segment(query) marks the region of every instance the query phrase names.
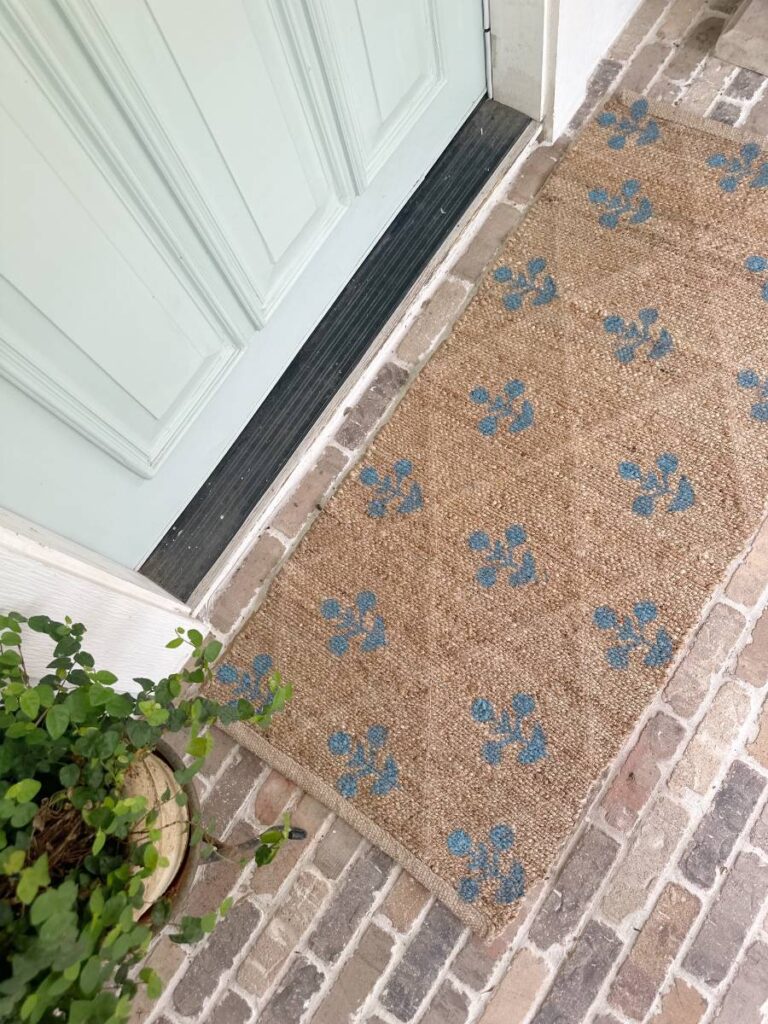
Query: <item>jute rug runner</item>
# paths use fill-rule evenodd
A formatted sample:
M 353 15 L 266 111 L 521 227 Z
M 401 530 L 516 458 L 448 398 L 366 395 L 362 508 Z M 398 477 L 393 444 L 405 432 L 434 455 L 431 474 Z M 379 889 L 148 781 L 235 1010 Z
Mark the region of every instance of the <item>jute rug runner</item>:
M 329 504 L 228 652 L 219 674 L 218 696 L 245 695 L 258 704 L 273 665 L 296 687 L 294 701 L 267 737 L 240 726 L 238 737 L 397 858 L 478 932 L 496 931 L 510 921 L 525 890 L 546 874 L 570 832 L 592 783 L 614 756 L 666 675 L 708 597 L 759 522 L 768 492 L 768 151 L 734 131 L 633 99 L 612 102 L 573 145 L 446 341 L 418 378 L 369 451 Z

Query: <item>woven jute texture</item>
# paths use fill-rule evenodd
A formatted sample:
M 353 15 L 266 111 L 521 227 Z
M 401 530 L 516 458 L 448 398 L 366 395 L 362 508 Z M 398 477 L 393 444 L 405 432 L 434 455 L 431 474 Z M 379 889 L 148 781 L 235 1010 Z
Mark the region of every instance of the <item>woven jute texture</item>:
M 240 725 L 235 734 L 388 851 L 479 932 L 496 932 L 514 917 L 522 893 L 546 874 L 571 831 L 591 785 L 616 754 L 666 676 L 713 590 L 760 521 L 768 487 L 768 286 L 768 155 L 734 131 L 684 117 L 660 106 L 626 98 L 612 101 L 572 147 L 445 342 L 419 376 L 366 455 L 330 502 L 227 653 L 215 693 L 261 700 L 271 665 L 295 686 L 295 699 L 266 736 Z

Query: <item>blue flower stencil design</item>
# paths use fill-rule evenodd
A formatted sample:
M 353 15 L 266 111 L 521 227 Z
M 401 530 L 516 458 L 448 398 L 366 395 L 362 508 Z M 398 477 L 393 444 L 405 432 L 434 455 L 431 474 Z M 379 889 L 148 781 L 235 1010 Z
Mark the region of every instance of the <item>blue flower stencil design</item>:
M 365 486 L 373 489 L 374 497 L 369 501 L 367 511 L 372 518 L 380 518 L 385 517 L 391 505 L 399 515 L 407 515 L 417 511 L 423 507 L 423 496 L 421 486 L 415 481 L 408 481 L 414 469 L 410 459 L 400 459 L 394 462 L 391 474 L 382 475 L 372 466 L 365 466 L 359 474 L 359 481 Z
M 359 740 L 346 731 L 337 731 L 331 734 L 328 740 L 328 749 L 333 756 L 346 758 L 347 770 L 337 780 L 336 787 L 340 794 L 347 799 L 355 797 L 364 781 L 369 783 L 368 790 L 373 796 L 384 797 L 397 787 L 399 772 L 398 767 L 393 757 L 387 754 L 385 749 L 389 733 L 385 726 L 378 724 L 369 726 L 364 740 Z
M 361 637 L 360 650 L 367 653 L 387 644 L 384 621 L 380 614 L 375 613 L 377 598 L 372 591 L 362 591 L 357 596 L 353 606 L 344 608 L 337 599 L 328 599 L 322 602 L 320 610 L 323 618 L 335 624 L 336 631 L 326 644 L 333 655 L 340 657 L 347 653 L 353 640 Z
M 607 142 L 608 146 L 616 151 L 624 148 L 628 140 L 633 139 L 636 146 L 643 146 L 655 143 L 660 137 L 660 129 L 657 121 L 648 116 L 648 102 L 644 97 L 633 102 L 629 110 L 629 116 L 619 117 L 613 113 L 605 111 L 598 116 L 597 123 L 602 126 L 612 129 Z
M 505 750 L 509 747 L 517 748 L 516 759 L 520 765 L 531 765 L 547 756 L 547 747 L 545 733 L 539 721 L 533 721 L 532 717 L 536 709 L 535 699 L 530 695 L 520 692 L 513 697 L 510 708 L 496 709 L 491 701 L 485 698 L 476 698 L 471 705 L 471 716 L 475 722 L 488 726 L 490 732 L 496 738 L 486 741 L 483 748 L 483 759 L 490 765 L 497 766 L 502 763 Z
M 216 675 L 217 680 L 224 685 L 233 688 L 232 704 L 243 698 L 251 702 L 257 710 L 261 710 L 267 702 L 271 695 L 268 685 L 268 681 L 273 672 L 273 659 L 267 654 L 263 653 L 255 656 L 252 662 L 252 672 L 238 670 L 236 666 L 230 663 L 222 664 L 218 669 Z
M 668 355 L 673 350 L 673 339 L 667 328 L 662 327 L 658 331 L 652 330 L 659 318 L 659 312 L 657 308 L 649 307 L 639 310 L 638 317 L 639 323 L 626 321 L 620 315 L 610 315 L 604 319 L 603 325 L 606 332 L 619 338 L 626 342 L 614 348 L 614 355 L 623 366 L 633 362 L 640 350 L 646 348 L 647 359 L 656 360 Z
M 520 550 L 527 542 L 527 535 L 523 525 L 515 524 L 505 530 L 504 540 L 497 540 L 493 542 L 485 531 L 475 531 L 468 539 L 469 546 L 472 551 L 484 553 L 482 559 L 483 565 L 476 571 L 475 578 L 480 586 L 487 589 L 495 586 L 499 575 L 509 570 L 507 581 L 511 587 L 521 587 L 536 580 L 535 559 L 530 549 Z
M 635 497 L 632 504 L 632 510 L 636 515 L 647 518 L 653 514 L 659 504 L 663 504 L 669 514 L 684 511 L 695 505 L 695 494 L 690 481 L 683 475 L 678 476 L 675 487 L 674 478 L 678 469 L 679 459 L 671 453 L 663 453 L 655 461 L 655 467 L 645 475 L 637 462 L 626 461 L 619 463 L 618 472 L 622 479 L 639 484 L 643 493 Z
M 504 306 L 511 311 L 517 311 L 523 307 L 526 296 L 530 296 L 530 305 L 537 307 L 547 305 L 557 297 L 557 288 L 554 278 L 549 274 L 545 274 L 548 262 L 541 256 L 528 261 L 526 271 L 520 271 L 516 274 L 507 266 L 500 267 L 494 273 L 494 277 L 497 282 L 511 284 L 503 299 Z
M 455 829 L 447 836 L 447 848 L 452 855 L 465 861 L 465 874 L 456 886 L 460 900 L 473 904 L 486 888 L 493 888 L 493 899 L 496 904 L 509 905 L 520 899 L 525 894 L 525 872 L 521 863 L 514 858 L 512 851 L 515 844 L 515 831 L 507 824 L 497 824 L 489 830 L 487 842 L 474 842 L 470 833 L 463 829 Z
M 747 182 L 749 187 L 755 189 L 768 187 L 768 160 L 761 159 L 761 147 L 754 143 L 748 143 L 741 146 L 739 157 L 729 158 L 724 153 L 716 153 L 709 157 L 707 162 L 709 167 L 723 172 L 719 180 L 719 188 L 726 193 L 736 192 L 742 183 Z
M 751 405 L 750 414 L 751 418 L 759 422 L 768 422 L 768 373 L 762 378 L 754 369 L 744 369 L 737 374 L 737 386 L 743 390 L 756 391 L 757 400 Z
M 591 204 L 605 208 L 599 218 L 599 222 L 604 228 L 615 229 L 624 218 L 631 224 L 639 224 L 648 220 L 653 214 L 652 204 L 648 198 L 640 195 L 641 183 L 635 179 L 629 179 L 624 181 L 618 194 L 611 196 L 605 188 L 596 188 L 588 191 L 588 199 Z
M 525 384 L 519 380 L 507 381 L 503 388 L 503 393 L 492 397 L 489 391 L 483 386 L 474 388 L 470 393 L 470 399 L 475 405 L 487 405 L 487 414 L 477 422 L 478 430 L 486 436 L 495 436 L 500 425 L 506 423 L 508 433 L 517 434 L 532 426 L 534 421 L 534 409 L 530 400 L 523 397 L 525 392 Z
M 749 271 L 753 273 L 764 275 L 761 294 L 763 299 L 768 302 L 768 274 L 764 273 L 768 270 L 768 258 L 758 255 L 751 255 L 745 261 L 745 268 Z
M 605 659 L 612 668 L 620 670 L 627 669 L 633 655 L 642 653 L 642 662 L 646 667 L 655 668 L 664 667 L 671 661 L 673 650 L 671 637 L 664 627 L 656 627 L 655 632 L 650 628 L 659 615 L 656 604 L 650 601 L 643 601 L 635 604 L 631 614 L 620 616 L 611 606 L 602 606 L 596 609 L 593 616 L 594 625 L 600 630 L 612 632 L 617 643 L 609 647 L 605 652 Z

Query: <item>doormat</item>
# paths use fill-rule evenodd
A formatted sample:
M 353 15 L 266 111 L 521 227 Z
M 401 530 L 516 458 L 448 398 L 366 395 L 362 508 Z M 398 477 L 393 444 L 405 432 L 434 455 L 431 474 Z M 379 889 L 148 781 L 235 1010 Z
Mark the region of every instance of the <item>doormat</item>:
M 732 130 L 639 98 L 611 101 L 570 149 L 453 330 L 279 575 L 262 607 L 247 622 L 219 667 L 216 697 L 246 696 L 258 705 L 273 667 L 293 683 L 296 696 L 265 738 L 249 727 L 237 727 L 237 737 L 403 864 L 479 934 L 497 932 L 511 920 L 525 891 L 551 869 L 597 776 L 610 764 L 665 677 L 712 591 L 760 521 L 768 487 L 768 151 Z

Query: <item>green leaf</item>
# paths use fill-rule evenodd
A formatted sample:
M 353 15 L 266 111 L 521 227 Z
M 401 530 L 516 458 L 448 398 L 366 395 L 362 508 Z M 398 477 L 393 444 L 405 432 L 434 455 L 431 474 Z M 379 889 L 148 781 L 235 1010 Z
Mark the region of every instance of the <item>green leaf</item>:
M 221 917 L 226 916 L 233 904 L 233 897 L 228 897 L 219 905 L 219 913 Z
M 18 646 L 20 643 L 20 639 L 17 632 L 7 631 L 0 634 L 0 644 L 8 646 Z
M 80 777 L 80 769 L 78 765 L 74 764 L 67 764 L 60 769 L 59 778 L 62 785 L 68 788 L 75 785 L 78 781 Z
M 40 888 L 49 884 L 50 880 L 48 869 L 48 859 L 47 854 L 43 854 L 29 867 L 22 869 L 16 889 L 16 895 L 19 901 L 26 905 L 32 903 Z
M 203 656 L 206 662 L 211 663 L 215 661 L 221 652 L 222 648 L 221 642 L 214 640 L 207 644 L 203 652 Z
M 167 649 L 168 648 L 177 648 L 182 645 L 183 641 L 183 637 L 175 637 L 165 645 Z
M 26 778 L 10 786 L 5 794 L 5 798 L 16 801 L 18 803 L 25 803 L 33 799 L 41 789 L 41 782 L 34 779 Z
M 195 647 L 200 647 L 203 643 L 203 636 L 198 630 L 194 629 L 190 629 L 187 633 L 187 637 Z
M 46 728 L 52 739 L 57 739 L 61 737 L 66 730 L 70 720 L 70 714 L 68 708 L 62 704 L 54 704 L 47 712 L 45 718 Z
M 133 710 L 133 702 L 126 694 L 113 694 L 106 704 L 106 710 L 108 714 L 115 718 L 123 719 L 129 717 Z
M 93 678 L 98 682 L 104 685 L 112 685 L 118 681 L 117 676 L 110 672 L 104 670 L 95 671 Z
M 159 856 L 157 848 L 152 844 L 148 844 L 145 848 L 143 856 L 143 863 L 145 868 L 152 872 L 154 872 L 158 865 Z
M 97 956 L 91 956 L 80 974 L 79 985 L 81 990 L 84 995 L 90 995 L 96 991 L 99 986 L 101 979 L 101 971 L 102 967 L 101 962 Z
M 28 688 L 19 697 L 19 705 L 23 713 L 30 719 L 36 719 L 40 706 L 40 696 L 36 688 Z
M 200 919 L 200 925 L 204 933 L 209 933 L 213 931 L 216 925 L 218 917 L 217 912 L 214 911 L 202 916 Z
M 38 695 L 41 706 L 46 707 L 50 707 L 54 703 L 55 697 L 55 693 L 53 688 L 50 684 L 41 682 L 34 689 Z
M 163 988 L 161 979 L 152 968 L 146 967 L 139 972 L 139 978 L 145 983 L 147 992 L 150 998 L 157 999 L 162 994 Z
M 95 856 L 103 849 L 106 839 L 106 834 L 102 829 L 98 829 L 92 845 L 92 852 Z
M 6 875 L 18 874 L 22 869 L 24 865 L 27 853 L 23 850 L 11 849 L 3 852 L 0 856 L 0 870 Z
M 213 748 L 213 740 L 209 733 L 203 736 L 198 736 L 190 740 L 185 751 L 193 757 L 206 758 Z
M 29 617 L 28 622 L 29 628 L 36 632 L 46 632 L 51 623 L 49 616 L 40 615 L 38 616 L 33 616 Z

